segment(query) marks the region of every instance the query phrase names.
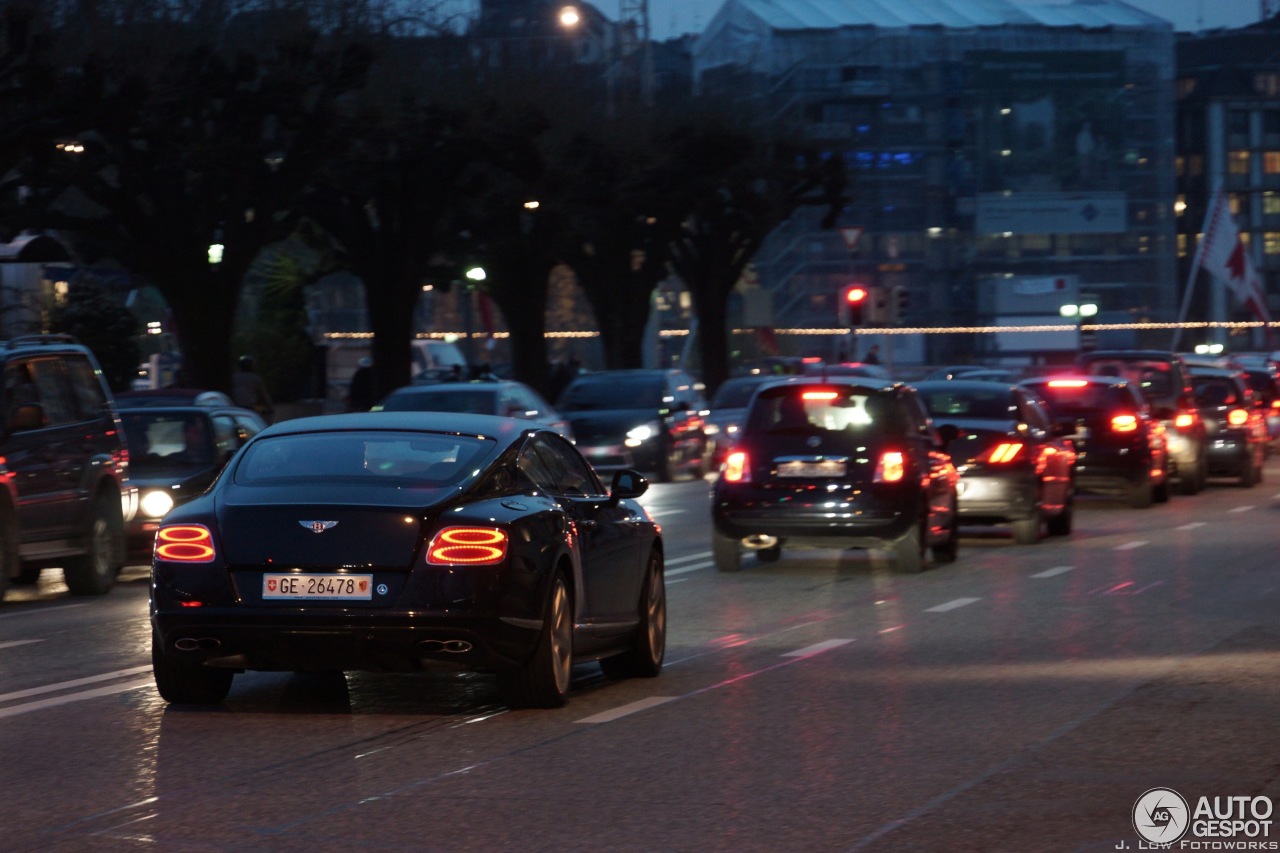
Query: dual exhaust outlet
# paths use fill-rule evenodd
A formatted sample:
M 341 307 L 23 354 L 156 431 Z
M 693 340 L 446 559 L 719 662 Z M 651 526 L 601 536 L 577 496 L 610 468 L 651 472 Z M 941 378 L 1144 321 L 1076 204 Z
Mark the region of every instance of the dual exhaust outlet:
M 208 651 L 216 651 L 220 649 L 221 643 L 218 639 L 205 637 L 207 638 L 184 638 L 177 640 L 174 644 L 175 648 L 181 651 L 195 651 L 199 650 Z
M 441 652 L 457 654 L 469 652 L 472 648 L 472 644 L 464 640 L 423 640 L 418 644 L 418 648 L 425 653 L 437 653 Z

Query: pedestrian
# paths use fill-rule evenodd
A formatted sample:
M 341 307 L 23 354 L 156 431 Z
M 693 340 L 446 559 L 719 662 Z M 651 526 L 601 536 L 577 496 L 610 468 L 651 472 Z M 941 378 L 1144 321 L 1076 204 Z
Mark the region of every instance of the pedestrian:
M 873 344 L 868 350 L 863 359 L 863 363 L 877 365 L 881 363 L 878 344 Z
M 359 360 L 357 369 L 351 377 L 348 394 L 348 411 L 368 411 L 375 404 L 373 381 L 373 363 L 371 358 L 363 357 Z
M 242 355 L 239 360 L 239 370 L 233 375 L 232 382 L 233 400 L 239 406 L 257 411 L 266 420 L 270 423 L 274 410 L 270 396 L 262 379 L 254 370 L 254 359 L 248 355 Z

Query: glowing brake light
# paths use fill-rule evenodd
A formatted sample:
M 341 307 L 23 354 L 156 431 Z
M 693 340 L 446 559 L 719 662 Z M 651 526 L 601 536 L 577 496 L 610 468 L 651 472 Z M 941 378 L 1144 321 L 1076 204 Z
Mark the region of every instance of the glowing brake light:
M 174 525 L 160 528 L 156 534 L 154 554 L 157 559 L 173 562 L 202 563 L 212 562 L 215 558 L 216 552 L 209 529 L 203 525 Z
M 1111 427 L 1114 432 L 1132 432 L 1138 430 L 1138 419 L 1136 415 L 1130 414 L 1121 414 L 1111 417 Z
M 830 401 L 836 399 L 838 396 L 837 392 L 831 391 L 809 391 L 801 393 L 802 399 L 816 401 Z
M 1191 427 L 1195 422 L 1195 417 L 1194 413 L 1184 411 L 1176 414 L 1174 421 L 1174 427 L 1181 429 L 1185 429 Z
M 749 482 L 751 478 L 746 453 L 741 451 L 735 451 L 728 454 L 724 463 L 723 476 L 726 482 Z
M 898 451 L 884 451 L 878 461 L 874 476 L 874 482 L 882 482 L 889 483 L 902 481 L 905 476 L 905 457 L 903 453 Z
M 1245 425 L 1249 419 L 1249 413 L 1244 409 L 1237 408 L 1230 411 L 1227 416 L 1228 424 L 1236 427 Z
M 1016 459 L 1024 448 L 1022 442 L 1003 442 L 996 446 L 989 455 L 988 460 L 992 463 L 999 464 L 1010 463 Z
M 1075 379 L 1073 380 L 1052 380 L 1048 382 L 1048 386 L 1054 388 L 1079 388 L 1088 386 L 1088 380 Z
M 1276 398 L 1270 404 L 1271 409 L 1280 409 L 1280 398 Z
M 465 564 L 470 565 L 492 565 L 501 563 L 506 557 L 508 542 L 507 534 L 503 529 L 490 527 L 469 527 L 457 526 L 443 529 L 437 533 L 427 548 L 426 562 L 431 565 Z

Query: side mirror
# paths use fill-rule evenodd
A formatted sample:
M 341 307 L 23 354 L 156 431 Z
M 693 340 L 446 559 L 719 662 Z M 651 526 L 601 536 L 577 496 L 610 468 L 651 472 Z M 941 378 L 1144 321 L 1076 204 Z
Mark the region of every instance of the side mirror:
M 625 469 L 614 472 L 610 492 L 611 500 L 629 499 L 638 498 L 647 491 L 649 484 L 648 480 L 635 470 Z

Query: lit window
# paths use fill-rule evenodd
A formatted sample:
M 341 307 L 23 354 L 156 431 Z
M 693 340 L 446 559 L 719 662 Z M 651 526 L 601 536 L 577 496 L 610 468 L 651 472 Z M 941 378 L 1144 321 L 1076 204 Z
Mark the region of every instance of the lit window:
M 1262 211 L 1264 215 L 1271 215 L 1280 214 L 1280 193 L 1272 191 L 1267 191 L 1262 194 Z
M 1263 153 L 1263 169 L 1266 174 L 1280 174 L 1280 151 L 1268 151 Z
M 1250 163 L 1250 151 L 1232 151 L 1228 153 L 1228 173 L 1234 175 L 1248 175 Z
M 1263 232 L 1263 252 L 1267 255 L 1280 255 L 1280 232 L 1275 232 Z

